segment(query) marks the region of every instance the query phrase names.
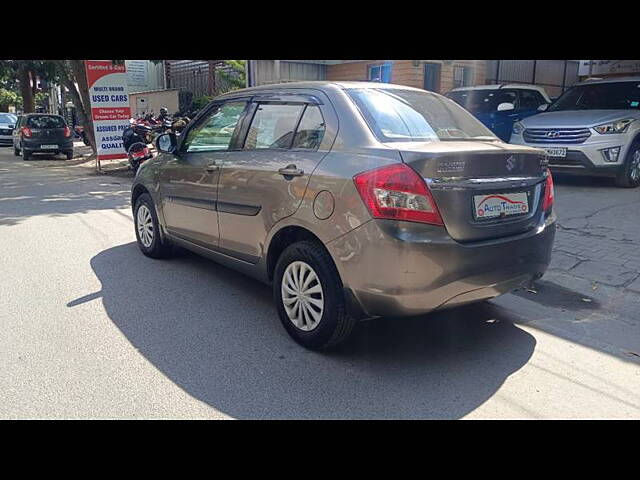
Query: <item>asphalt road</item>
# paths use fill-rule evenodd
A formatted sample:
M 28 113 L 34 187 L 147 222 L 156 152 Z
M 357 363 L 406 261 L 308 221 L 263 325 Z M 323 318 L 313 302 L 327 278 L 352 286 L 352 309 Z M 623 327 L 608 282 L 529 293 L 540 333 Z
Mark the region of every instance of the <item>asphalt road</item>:
M 408 320 L 385 319 L 363 323 L 352 340 L 339 351 L 328 355 L 306 351 L 290 340 L 279 323 L 267 287 L 219 265 L 186 252 L 174 259 L 162 261 L 145 258 L 136 247 L 129 202 L 130 179 L 95 175 L 87 168 L 56 165 L 38 160 L 27 162 L 0 148 L 0 418 L 606 418 L 640 418 L 640 355 L 640 328 L 629 308 L 620 313 L 602 300 L 576 306 L 576 292 L 554 289 L 549 295 L 505 295 L 497 301 Z M 573 196 L 584 203 L 621 194 L 619 190 L 606 185 L 589 186 L 569 184 L 556 186 L 557 201 Z

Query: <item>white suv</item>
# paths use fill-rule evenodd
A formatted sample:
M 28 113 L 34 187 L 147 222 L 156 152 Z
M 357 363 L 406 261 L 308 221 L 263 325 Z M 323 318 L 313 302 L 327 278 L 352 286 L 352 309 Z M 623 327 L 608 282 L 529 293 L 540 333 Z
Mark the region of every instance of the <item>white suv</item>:
M 525 119 L 514 124 L 510 143 L 537 147 L 546 150 L 551 171 L 562 173 L 616 177 L 617 186 L 632 188 L 640 186 L 640 77 L 581 82 L 575 85 L 558 98 L 545 112 Z

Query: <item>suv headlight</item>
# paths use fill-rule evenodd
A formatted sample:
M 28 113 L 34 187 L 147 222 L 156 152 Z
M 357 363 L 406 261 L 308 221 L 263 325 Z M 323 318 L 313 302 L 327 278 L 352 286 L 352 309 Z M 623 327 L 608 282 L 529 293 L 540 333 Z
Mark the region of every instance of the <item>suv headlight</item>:
M 624 119 L 594 127 L 595 131 L 600 134 L 616 134 L 623 133 L 627 130 L 630 123 L 634 121 L 634 119 Z
M 521 122 L 515 122 L 512 129 L 512 133 L 514 134 L 521 135 L 524 130 L 524 127 Z

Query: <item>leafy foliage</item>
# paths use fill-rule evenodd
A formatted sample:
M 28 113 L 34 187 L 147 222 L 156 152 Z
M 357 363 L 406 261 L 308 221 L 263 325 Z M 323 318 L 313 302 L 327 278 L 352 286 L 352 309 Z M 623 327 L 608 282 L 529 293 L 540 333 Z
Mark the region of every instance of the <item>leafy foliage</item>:
M 14 91 L 4 88 L 0 88 L 0 111 L 5 111 L 8 106 L 21 107 L 22 103 L 22 97 Z
M 213 100 L 214 97 L 212 96 L 203 95 L 196 98 L 192 101 L 191 106 L 191 110 L 196 111 L 200 110 Z

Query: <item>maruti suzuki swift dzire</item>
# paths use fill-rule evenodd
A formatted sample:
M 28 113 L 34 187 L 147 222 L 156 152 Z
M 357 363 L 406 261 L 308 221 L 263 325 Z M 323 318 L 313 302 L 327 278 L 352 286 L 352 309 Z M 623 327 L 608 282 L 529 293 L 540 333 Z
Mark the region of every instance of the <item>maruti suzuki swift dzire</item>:
M 361 82 L 299 82 L 237 90 L 214 99 L 179 137 L 168 133 L 157 138 L 159 155 L 141 166 L 131 189 L 136 238 L 141 252 L 152 258 L 170 256 L 174 245 L 184 247 L 272 285 L 274 301 L 282 324 L 294 340 L 310 349 L 327 349 L 347 339 L 358 321 L 383 316 L 410 316 L 496 297 L 541 277 L 549 264 L 555 228 L 553 184 L 544 150 L 506 144 L 463 108 L 441 95 L 404 86 Z

